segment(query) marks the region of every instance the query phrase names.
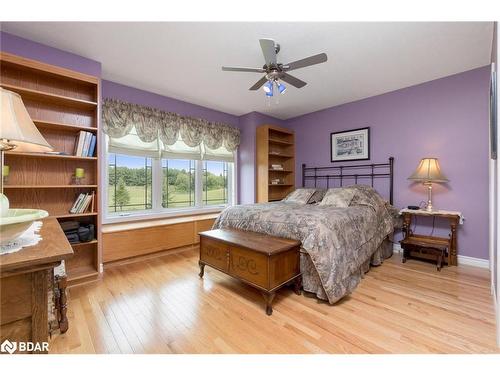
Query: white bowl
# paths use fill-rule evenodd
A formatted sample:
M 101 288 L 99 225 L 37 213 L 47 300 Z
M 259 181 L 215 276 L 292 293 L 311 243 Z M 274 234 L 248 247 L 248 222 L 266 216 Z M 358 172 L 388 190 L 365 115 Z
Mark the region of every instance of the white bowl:
M 31 225 L 36 220 L 42 219 L 48 216 L 48 212 L 43 210 L 31 209 L 9 209 L 6 216 L 0 216 L 0 244 L 5 244 L 14 240 L 23 234 Z

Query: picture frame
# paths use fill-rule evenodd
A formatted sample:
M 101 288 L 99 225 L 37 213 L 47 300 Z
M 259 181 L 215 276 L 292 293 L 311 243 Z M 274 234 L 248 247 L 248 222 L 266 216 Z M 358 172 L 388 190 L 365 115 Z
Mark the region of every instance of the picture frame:
M 370 127 L 365 127 L 346 131 L 332 132 L 330 138 L 331 162 L 349 161 L 370 160 Z

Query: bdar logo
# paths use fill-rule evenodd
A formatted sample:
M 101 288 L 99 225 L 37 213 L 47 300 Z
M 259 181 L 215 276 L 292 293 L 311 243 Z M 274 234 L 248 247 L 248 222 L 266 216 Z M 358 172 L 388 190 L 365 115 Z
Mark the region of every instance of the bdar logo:
M 3 352 L 7 352 L 10 354 L 14 353 L 16 351 L 17 347 L 17 343 L 15 342 L 10 342 L 7 338 L 0 346 L 0 351 Z

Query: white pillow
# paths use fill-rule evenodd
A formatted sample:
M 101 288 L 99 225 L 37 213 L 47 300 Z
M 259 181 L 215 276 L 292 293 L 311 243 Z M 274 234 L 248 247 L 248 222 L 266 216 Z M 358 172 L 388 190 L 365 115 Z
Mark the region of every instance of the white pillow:
M 319 204 L 320 205 L 328 205 L 341 208 L 345 208 L 349 206 L 356 192 L 353 188 L 331 188 L 327 190 L 325 195 Z
M 296 203 L 307 204 L 317 189 L 313 188 L 299 188 L 292 192 L 286 197 L 282 200 L 285 202 L 292 202 Z

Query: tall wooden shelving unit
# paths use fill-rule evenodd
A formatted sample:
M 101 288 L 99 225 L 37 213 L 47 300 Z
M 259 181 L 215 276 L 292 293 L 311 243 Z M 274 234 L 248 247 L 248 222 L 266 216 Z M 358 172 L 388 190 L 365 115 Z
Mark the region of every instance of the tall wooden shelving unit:
M 256 181 L 257 193 L 257 202 L 277 201 L 286 197 L 289 193 L 295 189 L 295 140 L 293 131 L 274 125 L 262 125 L 257 128 L 256 141 L 256 151 L 257 173 Z M 272 164 L 278 164 L 282 166 L 284 170 L 272 170 Z M 277 184 L 272 184 L 272 179 L 280 179 L 281 183 Z
M 34 123 L 54 150 L 66 153 L 68 155 L 40 154 L 5 152 L 5 165 L 10 165 L 10 174 L 4 187 L 12 208 L 37 208 L 47 210 L 50 216 L 57 218 L 59 222 L 73 220 L 85 223 L 93 223 L 95 228 L 95 237 L 93 241 L 73 245 L 74 256 L 66 261 L 66 270 L 70 284 L 98 278 L 101 259 L 100 217 L 98 199 L 99 157 L 80 157 L 73 154 L 80 129 L 97 135 L 97 151 L 96 155 L 100 155 L 100 139 L 98 134 L 100 113 L 100 78 L 92 76 L 2 52 L 0 56 L 0 85 L 5 89 L 19 93 Z M 68 213 L 79 193 L 96 192 L 95 212 L 76 214 Z M 85 168 L 85 177 L 81 184 L 74 185 L 72 179 L 76 168 Z

